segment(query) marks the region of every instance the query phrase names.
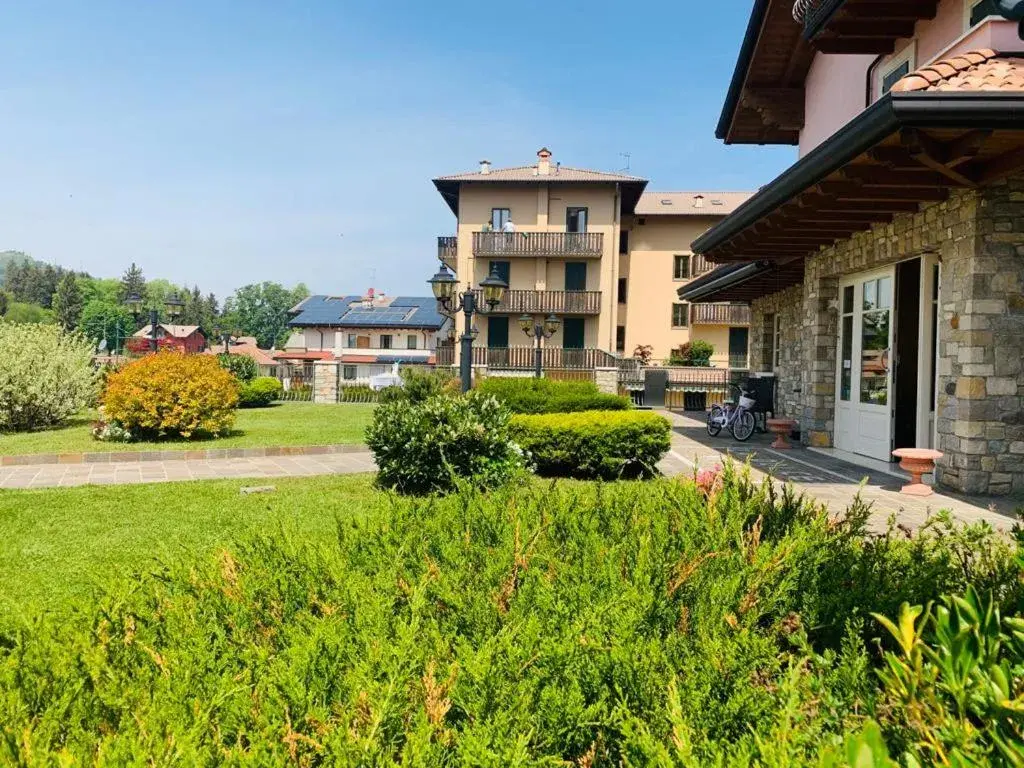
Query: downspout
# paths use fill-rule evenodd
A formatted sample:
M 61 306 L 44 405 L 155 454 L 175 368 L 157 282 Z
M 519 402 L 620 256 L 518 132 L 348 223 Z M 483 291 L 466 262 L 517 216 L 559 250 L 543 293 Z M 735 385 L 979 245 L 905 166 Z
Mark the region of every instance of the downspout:
M 613 356 L 616 352 L 615 344 L 617 324 L 617 299 L 616 295 L 618 282 L 619 242 L 621 235 L 621 184 L 616 182 L 613 213 L 612 254 L 610 269 L 611 273 L 609 284 L 610 288 L 608 292 L 609 312 L 609 336 L 607 340 L 607 348 Z

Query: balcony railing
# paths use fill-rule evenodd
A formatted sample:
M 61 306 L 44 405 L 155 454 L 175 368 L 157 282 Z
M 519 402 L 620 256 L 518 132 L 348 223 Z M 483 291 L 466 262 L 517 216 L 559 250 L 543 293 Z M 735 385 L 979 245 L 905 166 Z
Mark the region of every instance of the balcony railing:
M 695 278 L 703 275 L 713 270 L 718 265 L 716 265 L 709 261 L 702 255 L 697 254 L 692 255 L 692 264 L 691 275 Z
M 603 233 L 518 232 L 474 232 L 473 237 L 473 251 L 476 256 L 539 257 L 555 257 L 600 258 L 603 253 Z
M 437 238 L 438 254 L 438 259 L 448 265 L 454 268 L 456 262 L 457 248 L 457 237 L 453 236 L 441 236 Z
M 542 314 L 595 315 L 600 314 L 602 293 L 598 291 L 547 291 L 525 290 L 506 290 L 503 301 L 493 310 L 498 313 L 527 314 Z M 483 301 L 482 291 L 476 291 L 476 298 L 479 303 Z
M 435 361 L 437 366 L 447 366 L 454 365 L 455 358 L 454 347 L 454 343 L 442 343 L 438 344 L 435 353 Z
M 742 304 L 692 304 L 691 309 L 690 325 L 712 325 L 749 326 L 751 318 L 750 306 Z
M 804 18 L 804 35 L 806 39 L 813 39 L 839 10 L 846 0 L 808 0 Z
M 589 370 L 600 367 L 617 367 L 618 358 L 605 350 L 590 348 L 574 349 L 558 347 L 543 347 L 542 352 L 542 368 Z M 534 366 L 535 354 L 534 346 L 499 348 L 473 347 L 473 365 L 485 365 L 491 368 L 515 370 L 532 370 Z

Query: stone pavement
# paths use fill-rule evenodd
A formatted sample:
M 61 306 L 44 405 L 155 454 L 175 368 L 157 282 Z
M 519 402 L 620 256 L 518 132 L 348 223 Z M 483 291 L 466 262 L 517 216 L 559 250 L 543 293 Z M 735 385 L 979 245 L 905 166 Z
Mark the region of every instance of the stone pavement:
M 15 489 L 77 486 L 90 484 L 103 485 L 239 478 L 272 478 L 372 472 L 375 468 L 372 456 L 367 450 L 361 452 L 319 455 L 160 461 L 62 465 L 52 464 L 0 467 L 0 489 Z
M 738 443 L 726 431 L 714 439 L 707 434 L 703 414 L 672 414 L 666 414 L 673 422 L 672 450 L 660 467 L 667 474 L 693 473 L 697 467 L 704 469 L 720 465 L 730 456 L 738 462 L 750 462 L 754 477 L 759 479 L 768 475 L 793 484 L 837 512 L 845 511 L 859 491 L 863 500 L 872 504 L 871 526 L 877 530 L 884 529 L 889 517 L 895 514 L 899 522 L 912 528 L 920 527 L 930 514 L 949 509 L 958 520 L 971 523 L 984 520 L 1000 530 L 1009 530 L 1016 520 L 1016 513 L 1022 502 L 1004 498 L 985 498 L 941 493 L 925 498 L 915 498 L 898 493 L 905 480 L 888 473 L 875 471 L 798 446 L 790 450 L 775 450 L 769 447 L 774 436 L 756 433 L 747 443 Z M 902 475 L 901 471 L 893 464 L 895 473 Z

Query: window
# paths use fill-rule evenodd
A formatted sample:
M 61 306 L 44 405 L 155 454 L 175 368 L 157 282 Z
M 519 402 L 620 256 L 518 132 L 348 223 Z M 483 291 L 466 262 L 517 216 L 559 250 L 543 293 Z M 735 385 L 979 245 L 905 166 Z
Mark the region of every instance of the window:
M 976 26 L 989 16 L 994 15 L 999 15 L 993 0 L 965 0 L 965 10 L 966 30 L 969 30 Z
M 766 372 L 772 371 L 778 364 L 777 337 L 776 335 L 778 326 L 777 315 L 773 313 L 768 313 L 763 316 L 762 333 L 762 370 Z
M 916 44 L 912 41 L 902 51 L 891 58 L 884 68 L 880 68 L 877 91 L 879 97 L 889 92 L 896 83 L 910 72 L 915 67 L 916 49 Z
M 587 229 L 588 208 L 584 207 L 568 207 L 566 210 L 566 233 L 585 233 Z
M 629 249 L 629 232 L 625 230 L 620 231 L 619 248 L 619 254 L 627 254 Z
M 510 209 L 506 208 L 493 208 L 492 213 L 491 224 L 493 231 L 500 232 L 507 221 L 511 220 L 511 216 Z
M 382 334 L 380 337 L 380 349 L 392 349 L 392 336 L 389 334 Z
M 414 334 L 407 335 L 407 349 L 414 350 L 418 348 L 418 343 L 417 338 Z
M 490 261 L 488 267 L 488 275 L 495 273 L 508 284 L 511 284 L 510 275 L 510 261 Z
M 569 291 L 585 291 L 587 288 L 587 266 L 586 262 L 565 262 L 564 290 Z
M 349 381 L 357 379 L 357 366 L 353 365 L 343 365 L 343 379 Z
M 626 326 L 619 325 L 616 329 L 616 351 L 621 353 L 625 351 Z
M 627 303 L 627 278 L 618 278 L 618 303 L 623 304 Z
M 487 347 L 494 349 L 504 349 L 509 347 L 509 318 L 506 316 L 493 316 L 488 318 L 487 325 Z
M 347 334 L 347 348 L 357 348 L 357 334 Z
M 672 328 L 684 328 L 688 327 L 689 313 L 689 308 L 687 304 L 675 303 L 672 306 Z
M 690 278 L 690 255 L 674 255 L 674 267 L 673 276 L 675 280 L 684 280 Z

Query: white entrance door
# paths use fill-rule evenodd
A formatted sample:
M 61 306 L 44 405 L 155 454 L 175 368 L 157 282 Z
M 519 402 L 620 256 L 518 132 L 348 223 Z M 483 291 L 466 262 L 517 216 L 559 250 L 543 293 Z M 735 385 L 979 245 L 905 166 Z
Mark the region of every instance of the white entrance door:
M 842 283 L 840 289 L 840 313 L 836 405 L 836 447 L 883 461 L 891 461 L 892 368 L 890 364 L 893 338 L 893 269 L 855 276 Z

